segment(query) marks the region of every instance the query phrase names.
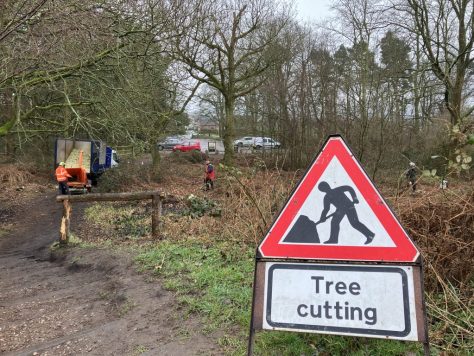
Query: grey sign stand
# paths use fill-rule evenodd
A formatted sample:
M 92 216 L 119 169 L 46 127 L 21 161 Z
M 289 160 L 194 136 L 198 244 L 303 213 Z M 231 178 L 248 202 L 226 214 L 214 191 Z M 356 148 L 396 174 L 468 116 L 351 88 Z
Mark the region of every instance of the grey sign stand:
M 248 343 L 248 355 L 253 355 L 256 330 L 277 330 L 371 337 L 423 342 L 425 356 L 430 354 L 425 304 L 423 289 L 423 262 L 419 251 L 414 244 L 340 135 L 331 135 L 327 140 L 290 196 L 271 226 L 256 252 L 251 319 Z M 387 224 L 390 237 L 396 249 L 384 244 L 373 246 L 374 236 L 384 236 L 379 227 L 376 233 L 359 221 L 356 213 L 348 210 L 347 206 L 357 204 L 368 195 L 371 201 L 377 203 L 364 211 Z M 310 217 L 300 212 L 304 203 L 316 188 L 327 195 L 320 220 L 309 209 Z M 351 226 L 346 225 L 346 235 L 352 235 L 354 229 L 366 237 L 362 246 L 338 245 L 339 223 L 347 216 Z M 330 218 L 329 209 L 330 204 L 336 207 L 331 227 L 331 237 L 327 241 L 328 231 L 322 240 L 315 226 Z M 345 173 L 337 166 L 323 179 L 329 164 L 335 157 Z M 348 174 L 352 175 L 358 183 L 354 184 L 350 179 L 338 178 Z M 350 193 L 352 199 L 346 198 L 342 191 Z M 357 195 L 355 187 L 366 193 Z M 341 252 L 335 256 L 334 248 Z
M 251 315 L 247 355 L 253 355 L 255 340 L 255 332 L 261 330 L 275 330 L 282 329 L 288 331 L 292 329 L 299 332 L 315 332 L 322 333 L 329 331 L 334 334 L 373 337 L 374 335 L 383 336 L 388 339 L 400 339 L 400 334 L 383 330 L 376 332 L 372 330 L 350 330 L 350 328 L 336 328 L 332 329 L 326 325 L 319 326 L 309 325 L 296 325 L 291 322 L 285 324 L 271 323 L 272 328 L 264 327 L 264 322 L 271 319 L 269 295 L 272 287 L 272 282 L 267 274 L 268 265 L 285 266 L 285 264 L 292 268 L 296 265 L 303 269 L 310 269 L 315 265 L 324 265 L 324 269 L 343 271 L 347 269 L 354 268 L 353 264 L 330 261 L 286 261 L 271 259 L 264 259 L 257 257 L 255 263 L 252 308 Z M 430 351 L 427 324 L 426 312 L 423 291 L 423 270 L 421 258 L 416 264 L 394 264 L 380 263 L 376 264 L 370 263 L 357 263 L 356 268 L 367 273 L 381 269 L 385 271 L 395 270 L 403 268 L 411 268 L 413 271 L 413 291 L 414 301 L 413 306 L 415 310 L 416 320 L 416 340 L 423 343 L 424 351 L 425 356 L 430 355 Z M 403 283 L 405 288 L 407 282 L 405 279 Z M 267 303 L 265 309 L 265 298 Z

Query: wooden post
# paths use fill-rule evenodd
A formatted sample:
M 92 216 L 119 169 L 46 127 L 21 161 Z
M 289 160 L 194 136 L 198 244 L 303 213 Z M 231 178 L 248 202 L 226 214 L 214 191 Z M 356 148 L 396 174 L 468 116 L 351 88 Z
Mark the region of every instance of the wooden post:
M 70 232 L 70 222 L 71 206 L 69 200 L 70 199 L 64 199 L 63 202 L 63 214 L 61 222 L 60 233 L 60 244 L 66 244 L 69 242 Z
M 159 238 L 160 232 L 160 220 L 162 212 L 162 203 L 161 198 L 159 194 L 154 194 L 152 197 L 152 234 L 153 238 Z

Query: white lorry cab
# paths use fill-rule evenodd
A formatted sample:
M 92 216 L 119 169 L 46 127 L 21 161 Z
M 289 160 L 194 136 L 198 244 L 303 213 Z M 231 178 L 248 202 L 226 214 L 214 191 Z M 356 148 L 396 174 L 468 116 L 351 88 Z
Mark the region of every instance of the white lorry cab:
M 112 149 L 111 154 L 111 160 L 110 167 L 113 168 L 118 166 L 120 161 L 120 159 L 118 155 L 116 150 Z

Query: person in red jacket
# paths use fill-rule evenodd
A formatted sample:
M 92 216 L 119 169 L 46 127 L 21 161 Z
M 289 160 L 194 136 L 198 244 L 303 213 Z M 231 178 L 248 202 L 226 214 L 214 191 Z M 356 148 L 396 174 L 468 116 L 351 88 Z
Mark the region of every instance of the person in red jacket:
M 209 160 L 206 161 L 205 176 L 205 182 L 206 190 L 213 189 L 214 182 L 215 178 L 215 171 L 214 167 L 210 162 Z
M 69 194 L 69 188 L 67 184 L 68 178 L 72 178 L 72 177 L 67 171 L 65 168 L 65 164 L 64 162 L 60 162 L 55 172 L 57 183 L 58 181 L 59 187 L 59 193 L 62 194 Z

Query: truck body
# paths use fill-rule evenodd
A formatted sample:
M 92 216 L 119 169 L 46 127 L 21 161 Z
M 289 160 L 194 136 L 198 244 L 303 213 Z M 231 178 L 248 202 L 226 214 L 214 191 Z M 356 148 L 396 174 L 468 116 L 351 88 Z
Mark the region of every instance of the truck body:
M 61 162 L 65 162 L 65 167 L 68 172 L 73 178 L 68 181 L 68 185 L 72 191 L 86 191 L 90 190 L 91 186 L 96 184 L 98 177 L 108 169 L 113 167 L 118 164 L 115 151 L 110 147 L 106 146 L 105 142 L 94 140 L 57 139 L 55 145 L 55 167 Z

